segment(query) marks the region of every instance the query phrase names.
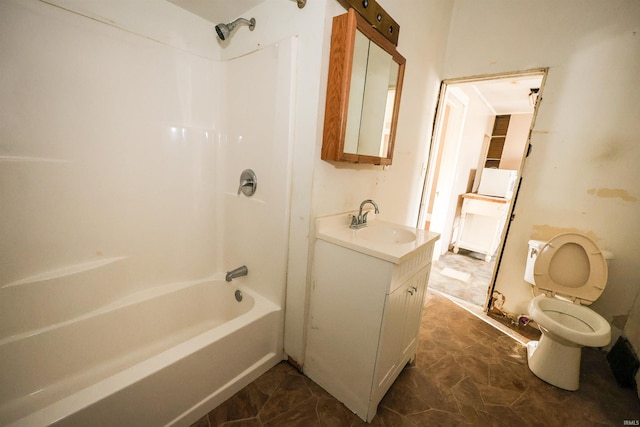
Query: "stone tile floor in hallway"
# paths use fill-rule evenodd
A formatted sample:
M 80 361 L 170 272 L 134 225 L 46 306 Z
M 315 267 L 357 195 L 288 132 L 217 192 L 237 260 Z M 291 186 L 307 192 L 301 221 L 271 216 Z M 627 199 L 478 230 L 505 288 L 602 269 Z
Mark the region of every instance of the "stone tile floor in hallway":
M 429 288 L 434 289 L 480 307 L 484 307 L 486 300 L 488 288 L 490 284 L 495 263 L 495 256 L 490 262 L 486 262 L 483 255 L 460 248 L 458 255 L 450 251 L 441 255 L 438 260 L 433 263 L 429 281 Z M 449 271 L 452 275 L 446 275 Z
M 421 326 L 418 354 L 414 365 L 406 367 L 383 399 L 371 424 L 378 426 L 619 426 L 640 421 L 640 401 L 633 390 L 619 388 L 601 351 L 594 349 L 583 349 L 580 390 L 573 392 L 560 390 L 539 380 L 528 370 L 524 346 L 440 295 L 428 293 Z M 326 392 L 284 361 L 273 368 L 198 421 L 194 426 L 362 426 L 367 425 Z

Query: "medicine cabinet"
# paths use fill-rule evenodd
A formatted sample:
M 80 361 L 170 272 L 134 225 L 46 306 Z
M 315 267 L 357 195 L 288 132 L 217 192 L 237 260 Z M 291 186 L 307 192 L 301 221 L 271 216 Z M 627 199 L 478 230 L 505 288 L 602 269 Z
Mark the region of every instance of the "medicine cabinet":
M 369 24 L 353 9 L 349 9 L 347 14 L 336 16 L 333 20 L 322 151 L 321 156 L 323 160 L 382 165 L 388 165 L 392 163 L 393 152 L 406 59 L 396 51 L 396 47 Z

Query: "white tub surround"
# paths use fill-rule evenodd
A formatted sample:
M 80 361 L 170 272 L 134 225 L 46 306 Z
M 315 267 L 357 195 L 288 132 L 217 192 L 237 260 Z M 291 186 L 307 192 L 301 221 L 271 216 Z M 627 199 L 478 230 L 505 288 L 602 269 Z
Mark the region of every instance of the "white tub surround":
M 283 312 L 287 263 L 297 37 L 284 35 L 274 40 L 255 31 L 249 47 L 220 59 L 224 48 L 217 43 L 212 24 L 166 1 L 92 2 L 69 0 L 8 0 L 0 2 L 0 122 L 0 398 L 0 425 L 47 425 L 59 421 L 65 425 L 189 425 L 283 358 Z M 255 170 L 260 182 L 253 198 L 237 194 L 239 173 L 248 168 Z M 209 278 L 222 279 L 225 271 L 246 264 L 250 274 L 215 286 Z M 246 298 L 238 304 L 233 291 L 240 287 Z

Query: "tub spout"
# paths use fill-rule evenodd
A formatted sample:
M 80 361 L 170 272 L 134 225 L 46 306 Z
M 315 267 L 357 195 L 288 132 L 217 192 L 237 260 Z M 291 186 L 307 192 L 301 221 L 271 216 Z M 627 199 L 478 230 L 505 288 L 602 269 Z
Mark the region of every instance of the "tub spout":
M 230 283 L 232 279 L 242 276 L 246 276 L 248 274 L 248 270 L 246 266 L 242 266 L 237 268 L 233 270 L 227 272 L 226 275 L 225 280 Z

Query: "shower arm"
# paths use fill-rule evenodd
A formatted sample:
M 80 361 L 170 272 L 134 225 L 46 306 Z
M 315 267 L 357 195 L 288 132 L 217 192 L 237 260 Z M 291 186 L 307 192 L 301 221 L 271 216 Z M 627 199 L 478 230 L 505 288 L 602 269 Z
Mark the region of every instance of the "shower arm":
M 255 22 L 257 22 L 253 18 L 250 20 L 243 18 L 239 18 L 226 25 L 229 27 L 229 31 L 233 30 L 238 24 L 243 24 L 248 26 L 252 32 L 255 27 Z

